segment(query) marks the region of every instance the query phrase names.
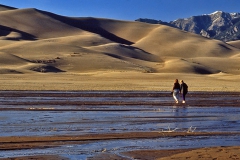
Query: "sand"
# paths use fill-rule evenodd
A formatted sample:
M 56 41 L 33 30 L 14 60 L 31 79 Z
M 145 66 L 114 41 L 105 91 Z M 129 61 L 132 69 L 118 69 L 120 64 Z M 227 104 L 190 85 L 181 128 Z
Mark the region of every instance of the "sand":
M 239 156 L 240 148 L 240 147 L 236 146 L 232 146 L 234 147 L 212 147 L 208 148 L 192 149 L 172 150 L 152 151 L 148 151 L 150 152 L 143 151 L 139 151 L 131 153 L 131 152 L 126 154 L 130 155 L 135 158 L 143 159 L 148 160 L 146 159 L 166 160 L 187 160 L 185 159 L 194 160 L 202 159 L 205 160 L 232 160 L 239 159 L 240 155 Z
M 1 6 L 0 17 L 1 24 L 0 29 L 0 72 L 1 90 L 152 90 L 169 91 L 175 79 L 183 79 L 188 83 L 191 91 L 239 91 L 240 67 L 239 69 L 240 51 L 238 47 L 238 41 L 226 43 L 179 30 L 165 25 L 158 25 L 129 21 L 124 21 L 90 17 L 82 18 L 67 17 L 44 11 L 32 8 L 24 9 L 18 9 L 11 7 Z
M 0 137 L 1 143 L 0 150 L 11 150 L 20 149 L 56 147 L 56 146 L 70 144 L 80 144 L 84 143 L 88 141 L 103 140 L 118 139 L 147 138 L 184 136 L 194 136 L 205 135 L 209 136 L 224 135 L 236 135 L 236 133 L 204 133 L 199 132 L 197 133 L 175 132 L 166 132 L 162 133 L 158 132 L 137 132 L 135 133 L 109 134 L 102 134 L 66 136 L 36 137 Z M 230 159 L 228 160 L 235 160 L 240 158 L 240 146 L 233 146 L 227 147 L 221 146 L 219 147 L 197 148 L 182 149 L 172 150 L 141 150 L 124 152 L 120 154 L 125 155 L 134 159 L 149 160 L 160 160 L 183 159 L 187 159 L 194 160 L 196 159 L 213 160 L 217 159 L 222 160 Z M 29 156 L 18 158 L 0 158 L 3 160 L 8 160 L 12 159 L 16 160 L 43 159 L 50 159 L 54 160 L 56 159 L 60 159 L 64 160 L 65 158 L 53 155 L 43 156 Z M 100 160 L 104 159 L 108 160 L 115 159 L 129 159 L 113 154 L 102 153 L 102 154 L 95 156 L 87 158 L 89 159 Z
M 163 91 L 171 91 L 174 81 L 176 78 L 185 80 L 189 87 L 189 91 L 236 91 L 234 92 L 240 91 L 239 76 L 227 75 L 222 74 L 216 75 L 207 75 L 207 76 L 187 74 L 166 74 L 126 72 L 91 72 L 93 73 L 79 74 L 68 74 L 64 73 L 60 74 L 48 74 L 50 73 L 42 74 L 6 74 L 0 77 L 0 90 L 128 90 Z
M 0 74 L 29 74 L 50 73 L 83 74 L 104 72 L 108 74 L 129 72 L 146 73 L 167 74 L 192 74 L 192 76 L 209 75 L 217 76 L 221 73 L 229 77 L 239 76 L 240 72 L 238 64 L 239 60 L 240 50 L 232 41 L 228 44 L 220 41 L 205 38 L 201 36 L 183 31 L 167 26 L 128 21 L 124 21 L 96 18 L 78 18 L 66 17 L 35 9 L 13 9 L 9 10 L 0 11 L 0 19 L 1 23 L 0 32 L 0 53 L 1 59 Z
M 194 149 L 190 149 L 168 150 L 158 150 L 140 151 L 136 151 L 125 153 L 127 156 L 131 156 L 132 158 L 144 160 L 174 160 L 172 159 L 187 160 L 185 159 L 194 160 L 200 159 L 207 160 L 235 160 L 240 158 L 239 151 L 240 153 L 240 147 L 236 146 L 231 146 L 233 147 L 214 147 L 208 148 Z M 5 158 L 1 160 L 33 160 L 31 159 L 38 160 L 66 160 L 66 158 L 52 155 L 53 156 L 49 155 L 50 156 L 33 156 L 17 158 Z M 101 156 L 93 157 L 88 159 L 91 160 L 108 160 L 106 159 L 113 160 L 111 159 L 119 160 L 123 160 L 125 159 L 116 155 L 102 154 Z

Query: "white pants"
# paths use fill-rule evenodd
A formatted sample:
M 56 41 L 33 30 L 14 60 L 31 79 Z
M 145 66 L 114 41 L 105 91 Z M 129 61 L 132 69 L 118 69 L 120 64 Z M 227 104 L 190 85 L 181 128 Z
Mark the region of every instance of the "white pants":
M 180 90 L 178 89 L 174 89 L 173 92 L 173 98 L 176 100 L 174 101 L 179 101 L 179 96 Z

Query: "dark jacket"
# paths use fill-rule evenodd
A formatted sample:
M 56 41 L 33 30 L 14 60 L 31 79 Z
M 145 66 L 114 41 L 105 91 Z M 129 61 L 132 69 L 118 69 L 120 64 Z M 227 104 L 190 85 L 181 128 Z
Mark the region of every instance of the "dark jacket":
M 188 92 L 188 87 L 186 83 L 182 83 L 180 87 L 180 90 L 183 94 L 187 94 Z
M 179 89 L 180 91 L 180 84 L 178 83 L 174 83 L 173 90 L 175 89 Z

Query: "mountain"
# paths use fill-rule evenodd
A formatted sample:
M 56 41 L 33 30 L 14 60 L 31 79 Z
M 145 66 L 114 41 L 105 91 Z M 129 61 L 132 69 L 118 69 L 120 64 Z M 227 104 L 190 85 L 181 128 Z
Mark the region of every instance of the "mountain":
M 71 74 L 88 73 L 97 73 L 101 72 L 108 73 L 124 73 L 128 72 L 166 74 L 185 73 L 198 75 L 207 74 L 215 75 L 221 73 L 236 75 L 240 75 L 239 66 L 240 49 L 223 42 L 203 37 L 199 35 L 183 31 L 165 24 L 156 24 L 142 23 L 134 21 L 125 21 L 110 19 L 87 17 L 69 17 L 63 16 L 33 8 L 19 9 L 14 9 L 5 7 L 6 10 L 0 12 L 0 74 L 22 74 L 67 73 Z
M 220 40 L 225 42 L 230 41 L 239 40 L 240 38 L 240 13 L 229 13 L 220 11 L 216 11 L 216 12 L 209 14 L 201 15 L 197 16 L 193 16 L 189 18 L 182 19 L 178 19 L 174 21 L 169 22 L 168 25 L 176 27 L 182 30 L 202 35 L 202 36 L 206 37 Z M 155 22 L 154 20 L 149 20 L 147 21 L 143 19 L 139 19 L 135 21 L 138 21 L 150 23 Z M 168 22 L 163 22 L 166 23 Z
M 228 13 L 220 11 L 218 11 L 211 14 L 205 15 L 195 16 L 185 19 L 180 19 L 170 22 L 170 23 L 179 28 L 183 30 L 202 35 L 203 36 L 220 40 L 225 41 L 231 41 L 240 39 L 240 13 Z

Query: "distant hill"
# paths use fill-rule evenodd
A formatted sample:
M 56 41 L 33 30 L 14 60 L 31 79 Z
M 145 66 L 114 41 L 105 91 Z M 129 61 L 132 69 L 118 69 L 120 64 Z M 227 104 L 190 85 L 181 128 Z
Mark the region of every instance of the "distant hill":
M 182 19 L 178 19 L 174 21 L 169 22 L 169 23 L 165 22 L 163 23 L 170 26 L 176 27 L 182 30 L 194 33 L 199 34 L 205 37 L 212 38 L 227 42 L 228 41 L 240 40 L 240 13 L 229 13 L 220 11 L 216 11 L 216 12 L 209 14 L 201 15 L 197 16 L 193 16 L 189 18 Z M 161 21 L 147 19 L 137 19 L 136 21 L 144 22 L 149 23 L 155 24 L 157 23 L 162 24 L 163 22 Z

